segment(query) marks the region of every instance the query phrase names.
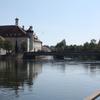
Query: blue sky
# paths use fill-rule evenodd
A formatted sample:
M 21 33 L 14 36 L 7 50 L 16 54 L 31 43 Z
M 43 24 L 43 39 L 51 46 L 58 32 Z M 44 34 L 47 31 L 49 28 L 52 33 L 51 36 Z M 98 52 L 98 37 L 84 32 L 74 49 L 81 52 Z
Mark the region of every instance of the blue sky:
M 100 38 L 100 0 L 0 0 L 0 25 L 10 24 L 14 24 L 14 20 L 17 16 L 20 20 L 19 24 L 22 26 L 23 25 L 25 25 L 25 28 L 28 28 L 28 26 L 32 25 L 34 30 L 37 34 L 39 38 L 43 41 L 43 44 L 50 45 L 55 45 L 55 44 L 63 39 L 66 39 L 66 43 L 69 44 L 82 44 L 87 41 L 89 41 L 94 38 L 94 39 L 99 40 Z

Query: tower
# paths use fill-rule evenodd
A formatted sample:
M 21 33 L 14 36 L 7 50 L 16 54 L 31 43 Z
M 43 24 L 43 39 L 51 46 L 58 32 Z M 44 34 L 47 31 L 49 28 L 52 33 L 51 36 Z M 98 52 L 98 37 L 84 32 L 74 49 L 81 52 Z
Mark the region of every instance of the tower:
M 19 19 L 17 18 L 15 18 L 15 25 L 18 26 Z

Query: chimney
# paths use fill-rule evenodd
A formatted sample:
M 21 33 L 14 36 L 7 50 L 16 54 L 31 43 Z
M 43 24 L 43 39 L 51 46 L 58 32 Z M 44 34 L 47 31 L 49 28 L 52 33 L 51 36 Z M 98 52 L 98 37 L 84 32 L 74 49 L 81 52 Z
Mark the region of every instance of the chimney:
M 18 26 L 18 23 L 19 19 L 17 17 L 15 20 L 15 25 Z
M 31 30 L 32 32 L 33 28 L 32 25 L 31 27 L 30 25 L 29 30 Z
M 23 31 L 24 29 L 24 24 L 22 27 Z

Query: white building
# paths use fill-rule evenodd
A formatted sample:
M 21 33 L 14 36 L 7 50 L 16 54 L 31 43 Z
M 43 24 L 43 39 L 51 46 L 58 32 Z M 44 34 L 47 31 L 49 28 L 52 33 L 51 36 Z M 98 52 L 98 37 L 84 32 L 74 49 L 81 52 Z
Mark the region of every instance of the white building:
M 32 29 L 32 26 L 30 26 L 30 28 L 26 31 L 29 38 L 27 40 L 27 51 L 31 51 L 29 52 L 33 51 L 38 52 L 36 51 L 41 51 L 42 49 L 42 43 L 38 38 Z
M 40 51 L 42 50 L 42 43 L 35 34 L 32 28 L 32 26 L 30 26 L 28 30 L 26 30 L 18 25 L 18 18 L 16 18 L 15 21 L 15 25 L 8 25 L 0 26 L 0 36 L 2 36 L 6 40 L 10 41 L 11 44 L 15 47 L 15 51 L 21 51 L 22 45 L 24 42 L 27 46 L 27 52 Z

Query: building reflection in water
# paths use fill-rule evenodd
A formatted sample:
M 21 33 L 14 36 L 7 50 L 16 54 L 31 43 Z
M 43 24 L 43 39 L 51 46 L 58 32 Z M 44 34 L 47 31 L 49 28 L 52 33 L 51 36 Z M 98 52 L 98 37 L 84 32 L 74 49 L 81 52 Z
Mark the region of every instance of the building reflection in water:
M 0 88 L 6 88 L 4 89 L 8 88 L 14 90 L 17 96 L 19 95 L 18 92 L 20 89 L 24 90 L 24 85 L 26 84 L 30 89 L 31 87 L 34 83 L 34 82 L 38 75 L 39 74 L 42 72 L 42 64 L 40 63 L 28 62 L 24 61 L 26 62 L 19 61 L 21 62 L 15 61 L 0 61 Z

